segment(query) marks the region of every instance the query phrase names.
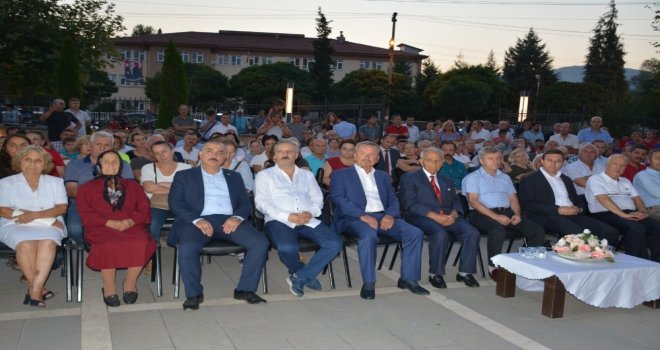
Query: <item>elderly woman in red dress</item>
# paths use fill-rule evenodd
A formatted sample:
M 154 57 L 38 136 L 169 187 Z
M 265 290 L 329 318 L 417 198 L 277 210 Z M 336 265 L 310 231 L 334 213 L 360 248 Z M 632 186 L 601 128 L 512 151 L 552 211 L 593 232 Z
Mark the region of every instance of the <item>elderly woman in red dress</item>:
M 120 305 L 116 284 L 116 268 L 127 268 L 126 277 L 122 284 L 124 303 L 134 304 L 138 296 L 136 284 L 139 273 L 155 251 L 155 243 L 149 234 L 150 204 L 141 186 L 135 181 L 124 179 L 120 176 L 123 163 L 118 153 L 112 150 L 99 154 L 97 164 L 97 178 L 81 186 L 78 192 L 77 204 L 85 232 L 83 238 L 92 245 L 86 264 L 92 269 L 101 271 L 104 286 L 102 290 L 105 304 L 112 307 Z

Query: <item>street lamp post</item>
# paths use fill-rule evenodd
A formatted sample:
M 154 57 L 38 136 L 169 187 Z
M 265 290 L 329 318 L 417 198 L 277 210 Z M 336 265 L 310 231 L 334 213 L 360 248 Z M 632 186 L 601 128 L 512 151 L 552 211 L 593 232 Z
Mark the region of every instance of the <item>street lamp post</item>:
M 388 93 L 391 97 L 392 89 L 392 80 L 394 60 L 394 55 L 395 37 L 395 33 L 397 12 L 394 12 L 391 19 L 392 23 L 392 29 L 391 38 L 389 41 L 389 49 L 388 56 L 389 54 L 388 71 Z M 388 99 L 385 116 L 389 117 L 390 111 L 390 102 Z
M 285 96 L 285 115 L 286 113 L 285 119 L 287 122 L 291 122 L 293 105 L 294 83 L 292 82 L 288 82 L 287 85 Z

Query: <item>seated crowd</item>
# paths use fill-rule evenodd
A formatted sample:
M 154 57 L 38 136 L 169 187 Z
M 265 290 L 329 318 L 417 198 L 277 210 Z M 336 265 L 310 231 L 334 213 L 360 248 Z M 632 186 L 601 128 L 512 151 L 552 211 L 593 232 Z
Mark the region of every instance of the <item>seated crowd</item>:
M 217 120 L 212 109 L 199 129 L 188 115 L 188 106 L 182 105 L 171 129 L 148 133 L 141 130 L 100 130 L 87 137 L 84 123 L 65 110 L 63 100 L 55 100 L 51 109 L 41 118 L 48 124 L 48 133 L 11 128 L 0 146 L 0 241 L 16 251 L 16 263 L 29 287 L 23 303 L 40 308 L 56 294 L 44 287 L 58 247 L 67 235 L 72 242 L 89 245 L 88 267 L 102 272 L 104 302 L 109 306 L 120 306 L 115 270 L 128 269 L 121 286 L 123 303 L 134 304 L 138 297 L 136 282 L 142 270 L 151 268 L 149 262 L 161 237 L 162 226 L 169 217 L 175 219 L 166 241 L 178 247 L 178 261 L 187 296 L 182 308 L 196 310 L 204 300 L 199 253 L 210 240 L 225 240 L 245 248 L 241 276 L 232 296 L 252 304 L 267 302 L 255 293 L 271 245 L 288 271 L 287 283 L 292 294 L 302 297 L 307 289 L 318 291 L 324 289 L 317 277 L 339 253 L 343 244 L 342 235 L 355 237 L 362 281 L 361 298 L 375 299 L 376 255 L 379 236 L 386 236 L 402 244 L 401 271 L 397 287 L 423 296 L 430 292 L 418 283 L 422 278 L 422 252 L 424 237 L 428 237 L 428 280 L 434 288 L 446 288 L 445 267 L 449 244 L 456 240 L 462 243 L 456 280 L 472 288 L 480 285 L 475 278 L 480 235 L 486 235 L 490 276 L 496 278 L 498 271 L 489 258 L 501 253 L 506 238 L 523 237 L 528 246 L 546 245 L 546 235 L 560 236 L 589 230 L 632 256 L 660 262 L 660 152 L 657 136 L 635 133 L 625 142 L 612 139 L 599 117 L 593 117 L 589 127 L 570 135 L 570 123 L 557 123 L 549 136 L 542 133 L 540 123 L 528 121 L 514 131 L 505 120 L 489 131 L 490 122 L 478 121 L 458 125 L 451 121 L 428 122 L 421 132 L 412 117 L 393 116 L 383 132 L 372 115 L 358 128 L 341 115 L 329 113 L 323 122 L 313 127 L 297 113 L 290 124 L 283 121 L 281 100 L 261 116 L 257 137 L 243 146 L 227 114 Z M 298 237 L 311 239 L 320 249 L 307 261 L 300 258 Z M 250 220 L 256 211 L 263 215 L 265 235 L 258 231 Z

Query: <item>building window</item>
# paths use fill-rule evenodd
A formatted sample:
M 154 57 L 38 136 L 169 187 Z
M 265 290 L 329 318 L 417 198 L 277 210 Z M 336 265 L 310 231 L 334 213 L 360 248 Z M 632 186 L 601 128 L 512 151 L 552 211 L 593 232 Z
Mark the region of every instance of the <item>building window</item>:
M 108 74 L 108 79 L 114 83 L 115 84 L 117 84 L 117 80 L 118 76 L 117 74 Z
M 314 62 L 314 60 L 312 59 L 303 58 L 302 63 L 302 69 L 306 70 L 311 69 L 311 66 Z
M 241 64 L 241 56 L 239 55 L 232 55 L 231 58 L 231 65 L 236 66 L 240 66 Z
M 146 52 L 144 51 L 135 51 L 133 52 L 134 56 L 134 60 L 143 61 L 145 61 L 146 56 Z
M 218 55 L 218 64 L 221 65 L 228 65 L 229 63 L 229 56 L 227 55 Z
M 164 60 L 164 51 L 158 51 L 156 57 L 157 62 L 163 62 Z
M 190 62 L 195 63 L 203 63 L 204 61 L 203 53 L 199 52 L 191 52 L 190 55 Z
M 258 65 L 259 63 L 259 56 L 249 56 L 248 58 L 248 62 L 247 62 L 249 66 Z
M 334 65 L 334 69 L 337 70 L 343 70 L 343 60 L 336 60 Z
M 298 58 L 290 58 L 289 61 L 291 64 L 297 67 L 301 66 L 300 65 L 300 59 Z
M 117 59 L 117 57 L 112 55 L 113 54 L 109 52 L 107 53 L 106 54 L 106 60 L 111 61 L 116 61 Z
M 272 64 L 273 62 L 273 57 L 271 56 L 264 56 L 266 57 L 262 57 L 262 60 L 263 64 Z
M 130 60 L 131 58 L 131 50 L 120 50 L 121 58 L 122 62 L 124 60 Z
M 359 69 L 368 69 L 369 67 L 369 61 L 360 61 L 359 64 Z
M 181 58 L 183 62 L 190 62 L 190 53 L 188 52 L 181 52 Z
M 372 61 L 372 69 L 378 70 L 382 70 L 382 62 L 380 62 Z

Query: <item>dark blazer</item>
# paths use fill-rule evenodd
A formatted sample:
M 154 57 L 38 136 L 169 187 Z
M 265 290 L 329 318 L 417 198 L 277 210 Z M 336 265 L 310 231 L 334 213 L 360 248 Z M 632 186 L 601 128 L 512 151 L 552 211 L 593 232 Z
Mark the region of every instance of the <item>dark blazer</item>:
M 405 215 L 416 215 L 426 217 L 428 212 L 431 211 L 438 213 L 441 209 L 445 214 L 449 214 L 454 209 L 460 214 L 463 210 L 462 205 L 456 196 L 456 192 L 450 179 L 437 173 L 436 177 L 442 196 L 442 203 L 439 202 L 432 187 L 429 179 L 422 168 L 416 172 L 404 174 L 399 183 L 399 196 Z
M 526 215 L 537 216 L 558 215 L 558 207 L 555 203 L 555 199 L 553 190 L 546 178 L 539 170 L 532 173 L 528 176 L 523 178 L 520 182 L 518 192 L 521 207 Z M 585 204 L 578 196 L 572 181 L 568 176 L 562 174 L 561 178 L 567 190 L 569 198 L 574 205 L 585 210 Z
M 359 217 L 366 214 L 365 210 L 367 202 L 364 189 L 363 188 L 357 171 L 354 166 L 332 172 L 331 176 L 330 197 L 334 206 L 334 221 L 335 227 L 338 233 L 343 232 L 350 222 L 355 220 L 359 220 Z M 391 185 L 388 174 L 379 170 L 375 170 L 375 178 L 380 198 L 384 208 L 384 213 L 392 216 L 396 218 L 400 217 L 399 202 Z
M 401 156 L 399 151 L 393 148 L 390 148 L 390 160 L 392 172 L 393 175 L 394 173 L 394 169 L 396 168 L 396 164 L 398 160 Z M 387 172 L 387 170 L 386 165 L 384 160 L 382 148 L 379 147 L 379 158 L 378 162 L 375 167 L 376 169 Z
M 176 228 L 183 225 L 190 224 L 195 220 L 199 218 L 204 208 L 204 185 L 202 175 L 201 167 L 194 167 L 196 168 L 187 169 L 176 173 L 170 190 L 168 199 L 170 210 L 175 214 L 175 220 L 167 240 L 169 244 L 176 244 L 178 237 L 176 233 Z M 233 210 L 233 216 L 239 216 L 244 219 L 248 219 L 252 209 L 252 205 L 245 189 L 241 174 L 227 169 L 222 169 L 225 178 L 228 186 L 231 203 Z

